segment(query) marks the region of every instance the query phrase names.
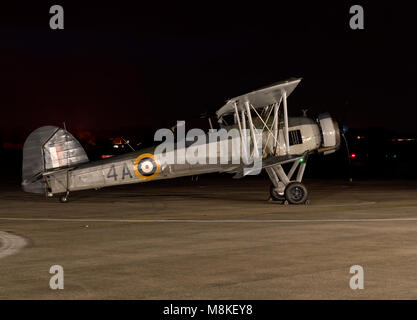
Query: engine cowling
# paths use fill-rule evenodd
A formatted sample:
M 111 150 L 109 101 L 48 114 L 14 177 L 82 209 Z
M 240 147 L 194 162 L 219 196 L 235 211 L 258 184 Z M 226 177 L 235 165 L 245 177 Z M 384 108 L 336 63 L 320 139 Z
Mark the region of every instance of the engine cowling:
M 322 141 L 321 148 L 317 151 L 322 152 L 326 155 L 335 152 L 340 146 L 340 133 L 339 126 L 336 120 L 331 117 L 329 113 L 324 113 L 319 115 L 317 121 L 319 125 L 322 137 Z

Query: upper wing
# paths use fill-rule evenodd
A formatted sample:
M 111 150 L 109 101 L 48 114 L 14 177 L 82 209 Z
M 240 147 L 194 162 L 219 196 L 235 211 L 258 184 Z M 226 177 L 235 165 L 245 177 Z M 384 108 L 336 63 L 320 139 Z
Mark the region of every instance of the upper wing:
M 289 96 L 303 78 L 291 78 L 291 79 L 284 81 L 279 82 L 269 86 L 228 100 L 227 103 L 216 112 L 217 116 L 219 117 L 235 112 L 234 106 L 235 102 L 239 111 L 244 109 L 244 102 L 249 102 L 254 108 L 258 108 L 267 106 L 279 102 L 282 96 L 282 92 L 285 91 L 287 96 Z

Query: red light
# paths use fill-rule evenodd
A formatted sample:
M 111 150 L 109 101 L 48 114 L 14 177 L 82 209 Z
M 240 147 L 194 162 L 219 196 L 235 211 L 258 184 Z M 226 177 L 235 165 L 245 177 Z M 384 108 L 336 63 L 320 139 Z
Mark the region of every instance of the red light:
M 101 158 L 104 159 L 114 157 L 114 155 L 101 155 Z
M 355 153 L 351 153 L 350 156 L 350 158 L 354 159 L 354 157 L 355 159 L 357 155 Z

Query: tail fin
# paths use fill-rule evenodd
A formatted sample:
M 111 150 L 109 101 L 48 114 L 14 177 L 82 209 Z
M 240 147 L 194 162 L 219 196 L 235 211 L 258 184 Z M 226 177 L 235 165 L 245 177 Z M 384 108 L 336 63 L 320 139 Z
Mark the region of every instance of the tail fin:
M 84 150 L 78 141 L 69 133 L 65 130 L 61 128 L 53 126 L 45 126 L 37 129 L 29 135 L 25 142 L 23 150 L 22 185 L 24 192 L 41 193 L 46 193 L 46 186 L 41 174 L 54 169 L 69 167 L 89 161 L 87 156 Z

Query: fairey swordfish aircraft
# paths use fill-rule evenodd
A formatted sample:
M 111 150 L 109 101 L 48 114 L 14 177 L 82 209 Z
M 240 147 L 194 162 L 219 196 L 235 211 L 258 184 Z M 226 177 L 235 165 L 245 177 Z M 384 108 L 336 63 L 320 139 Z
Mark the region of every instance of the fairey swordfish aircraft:
M 84 150 L 78 141 L 64 129 L 53 126 L 40 127 L 31 133 L 25 142 L 23 153 L 22 184 L 24 191 L 48 196 L 59 195 L 61 202 L 68 202 L 69 192 L 90 189 L 99 189 L 103 187 L 217 172 L 235 173 L 234 178 L 241 178 L 256 171 L 265 169 L 272 183 L 270 189 L 270 198 L 286 204 L 302 204 L 308 202 L 308 192 L 302 181 L 307 162 L 308 155 L 314 153 L 328 154 L 336 151 L 340 145 L 340 133 L 338 123 L 326 113 L 322 114 L 315 120 L 305 117 L 288 117 L 287 99 L 302 79 L 294 78 L 230 99 L 216 113 L 219 126 L 227 131 L 233 129 L 238 133 L 237 138 L 241 143 L 238 148 L 229 148 L 226 158 L 231 160 L 240 151 L 254 161 L 259 158 L 258 170 L 246 161 L 212 161 L 207 154 L 203 155 L 205 161 L 186 163 L 162 161 L 168 152 L 174 153 L 174 160 L 196 146 L 188 142 L 177 141 L 171 150 L 160 151 L 157 146 L 98 161 L 90 162 Z M 220 158 L 219 146 L 227 140 L 226 147 L 233 139 L 227 138 L 203 143 L 203 148 L 210 149 L 214 146 L 216 150 L 214 158 Z M 226 118 L 232 118 L 232 123 L 228 124 Z

